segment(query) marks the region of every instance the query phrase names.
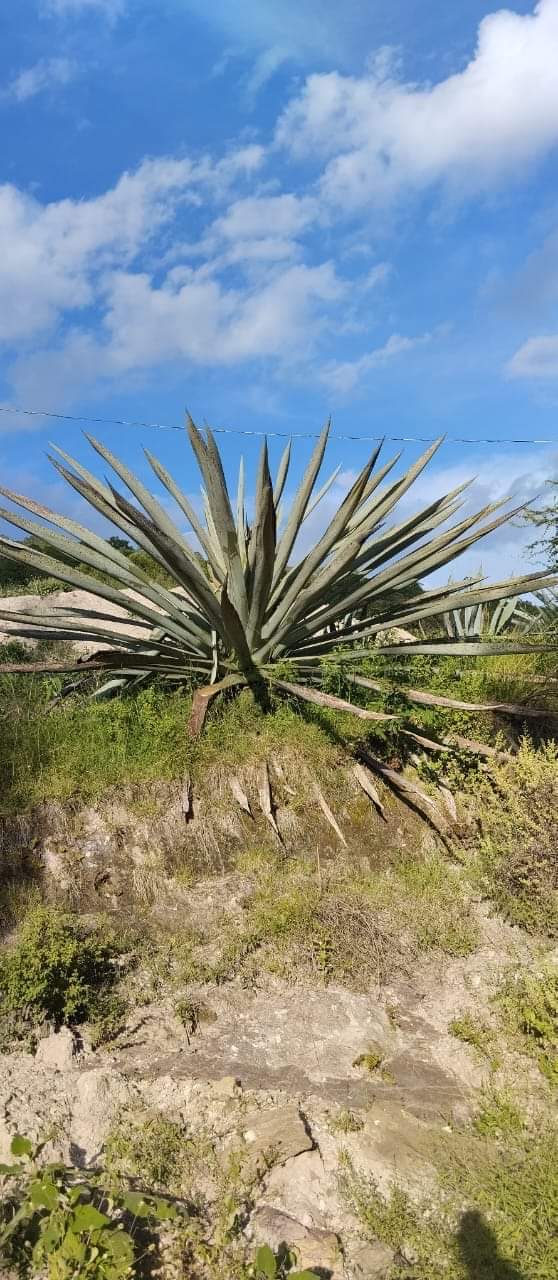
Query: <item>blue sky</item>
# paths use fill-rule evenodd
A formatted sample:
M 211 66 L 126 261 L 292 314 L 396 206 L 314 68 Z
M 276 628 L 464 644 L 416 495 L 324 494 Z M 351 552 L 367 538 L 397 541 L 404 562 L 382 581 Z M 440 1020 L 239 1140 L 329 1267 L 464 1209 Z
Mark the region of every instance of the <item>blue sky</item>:
M 477 0 L 460 7 L 420 0 L 269 0 L 90 0 L 21 0 L 0 13 L 0 403 L 89 416 L 180 423 L 186 404 L 199 422 L 278 434 L 316 431 L 331 411 L 337 435 L 536 437 L 557 443 L 538 447 L 445 444 L 415 493 L 419 500 L 477 473 L 473 496 L 479 502 L 513 491 L 519 500 L 533 496 L 558 469 L 558 0 L 513 4 L 508 10 Z M 49 438 L 83 457 L 88 453 L 77 426 L 1 413 L 0 450 L 5 483 L 71 508 L 43 457 Z M 141 470 L 141 444 L 147 443 L 195 489 L 195 472 L 181 434 L 97 426 L 96 433 Z M 491 576 L 525 568 L 522 549 L 529 536 L 513 525 L 474 556 Z M 330 464 L 342 463 L 344 480 L 365 461 L 366 444 L 334 439 Z M 253 465 L 258 441 L 221 437 L 232 472 L 241 446 Z M 415 458 L 419 446 L 408 444 L 405 458 Z M 311 446 L 299 442 L 301 464 Z

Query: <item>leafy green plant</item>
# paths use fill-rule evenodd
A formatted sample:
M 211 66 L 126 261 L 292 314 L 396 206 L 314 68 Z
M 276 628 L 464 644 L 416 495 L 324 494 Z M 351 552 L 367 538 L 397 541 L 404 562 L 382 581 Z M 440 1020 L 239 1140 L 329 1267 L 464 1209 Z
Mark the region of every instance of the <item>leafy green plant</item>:
M 316 1273 L 307 1270 L 301 1271 L 292 1269 L 296 1264 L 296 1256 L 294 1252 L 289 1251 L 276 1254 L 266 1245 L 260 1245 L 256 1251 L 254 1262 L 249 1271 L 250 1276 L 257 1280 L 286 1280 L 286 1276 L 291 1280 L 317 1280 Z
M 264 443 L 257 476 L 254 522 L 248 524 L 244 494 L 244 470 L 242 465 L 234 514 L 220 455 L 211 431 L 204 438 L 189 418 L 187 430 L 203 478 L 205 523 L 164 466 L 146 451 L 147 462 L 197 537 L 206 565 L 145 484 L 93 436 L 90 443 L 128 489 L 135 502 L 57 448 L 54 468 L 88 503 L 169 574 L 180 593 L 171 591 L 110 540 L 28 498 L 2 489 L 12 503 L 63 531 L 57 532 L 9 509 L 0 514 L 48 550 L 0 537 L 2 555 L 72 586 L 93 592 L 100 606 L 33 615 L 24 612 L 6 615 L 18 635 L 68 641 L 87 640 L 111 646 L 78 667 L 83 672 L 108 671 L 110 679 L 97 694 L 137 687 L 156 675 L 172 683 L 203 679 L 207 684 L 195 695 L 190 732 L 200 732 L 210 700 L 219 692 L 249 684 L 264 697 L 267 681 L 288 696 L 354 711 L 362 718 L 385 723 L 391 714 L 359 708 L 319 691 L 322 659 L 341 646 L 340 662 L 356 664 L 372 650 L 381 655 L 448 652 L 469 655 L 488 651 L 484 642 L 470 641 L 373 643 L 386 628 L 407 627 L 449 609 L 475 606 L 541 587 L 545 574 L 484 586 L 471 579 L 425 592 L 416 583 L 444 565 L 510 517 L 494 503 L 438 532 L 460 510 L 463 486 L 434 501 L 418 513 L 387 527 L 386 522 L 440 445 L 438 440 L 400 479 L 384 484 L 399 456 L 376 469 L 380 448 L 375 450 L 317 543 L 297 562 L 292 560 L 303 524 L 331 487 L 337 472 L 318 490 L 317 485 L 330 427 L 325 426 L 283 525 L 280 506 L 289 471 L 291 451 L 288 444 L 273 484 Z M 109 605 L 121 606 L 136 629 L 135 638 L 115 630 Z M 286 660 L 297 681 L 279 677 Z
M 49 907 L 39 906 L 28 913 L 16 943 L 0 955 L 0 1012 L 4 1015 L 19 1015 L 29 1028 L 48 1019 L 57 1026 L 116 1016 L 117 1007 L 106 999 L 118 975 L 114 962 L 117 954 L 116 945 L 101 930 L 88 930 L 77 917 L 63 914 Z M 122 1006 L 118 1006 L 118 1014 L 122 1016 Z
M 149 1246 L 139 1229 L 142 1225 L 174 1221 L 178 1210 L 166 1200 L 127 1190 L 119 1197 L 106 1192 L 96 1177 L 86 1178 L 76 1170 L 59 1163 L 38 1164 L 42 1146 L 34 1147 L 29 1139 L 16 1135 L 11 1142 L 11 1153 L 17 1159 L 13 1165 L 0 1165 L 0 1173 L 5 1189 L 0 1208 L 0 1257 L 17 1268 L 21 1276 L 45 1276 L 52 1280 L 122 1280 L 137 1274 L 136 1265 Z

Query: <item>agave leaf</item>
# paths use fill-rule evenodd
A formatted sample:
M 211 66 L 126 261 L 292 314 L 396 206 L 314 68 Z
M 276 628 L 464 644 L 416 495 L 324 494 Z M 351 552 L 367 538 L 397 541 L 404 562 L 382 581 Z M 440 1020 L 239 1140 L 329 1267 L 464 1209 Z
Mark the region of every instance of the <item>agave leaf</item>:
M 361 787 L 370 798 L 385 822 L 388 821 L 386 810 L 381 800 L 378 792 L 371 778 L 369 773 L 362 764 L 356 763 L 353 768 L 353 773 L 357 781 Z
M 354 532 L 358 526 L 370 517 L 374 510 L 375 503 L 378 499 L 377 491 L 384 480 L 391 472 L 403 455 L 400 450 L 376 472 L 372 472 L 363 496 L 362 505 L 350 521 L 349 532 Z M 376 458 L 381 448 L 381 444 L 372 456 Z M 374 493 L 376 493 L 376 499 L 372 501 Z
M 90 435 L 85 433 L 90 444 L 109 464 L 147 513 L 154 525 L 168 537 L 172 542 L 177 544 L 184 555 L 195 563 L 195 558 L 193 550 L 159 502 L 133 472 L 100 442 Z M 121 509 L 119 500 L 115 491 L 111 484 L 110 488 L 117 505 Z
M 202 487 L 202 499 L 205 519 L 206 521 L 208 543 L 211 548 L 215 561 L 220 567 L 220 572 L 219 581 L 222 582 L 227 571 L 224 557 L 221 548 L 220 542 L 208 497 L 206 492 Z
M 0 538 L 1 555 L 18 563 L 26 564 L 73 586 L 84 590 L 118 605 L 128 611 L 131 605 L 130 599 L 117 589 L 86 575 L 43 553 L 29 550 L 22 551 L 19 544 L 10 543 L 7 539 Z M 161 623 L 161 613 L 148 607 L 143 601 L 134 600 L 133 605 L 134 612 L 157 628 Z M 166 617 L 167 630 L 179 641 L 192 639 L 185 620 L 178 625 L 173 618 Z
M 325 798 L 317 782 L 314 779 L 314 793 L 320 807 L 324 815 L 338 837 L 342 845 L 347 848 L 347 842 L 332 811 Z
M 130 569 L 131 565 L 130 559 L 104 539 L 76 521 L 52 511 L 38 502 L 0 486 L 0 494 L 8 499 L 16 505 L 65 530 L 79 540 L 85 546 L 98 551 L 114 563 Z M 136 574 L 143 579 L 148 580 L 146 575 L 135 564 L 133 568 Z M 42 537 L 44 531 L 42 526 L 37 526 Z
M 278 511 L 288 474 L 291 457 L 291 447 L 292 443 L 290 438 L 281 457 L 274 489 L 274 502 L 278 518 Z
M 262 629 L 262 638 L 268 639 L 276 634 L 283 619 L 315 571 L 322 563 L 335 543 L 339 534 L 343 530 L 361 498 L 370 473 L 371 460 L 361 472 L 326 531 L 313 550 L 303 561 L 289 588 L 280 603 Z
M 345 609 L 353 610 L 363 602 L 394 588 L 400 588 L 413 583 L 418 575 L 431 572 L 445 563 L 509 518 L 513 512 L 504 515 L 475 531 L 473 535 L 452 544 L 451 531 L 440 539 L 433 540 L 438 550 L 433 554 L 429 545 L 389 567 L 349 594 L 344 601 Z M 484 590 L 461 597 L 457 594 L 446 599 L 446 607 L 453 608 L 458 606 L 478 603 L 482 600 L 496 599 L 515 590 L 508 582 L 494 585 L 489 596 Z M 334 605 L 315 620 L 307 619 L 304 626 L 288 637 L 289 642 L 296 641 L 323 626 L 336 621 L 343 613 L 342 605 Z M 442 611 L 434 604 L 407 614 L 405 621 L 393 617 L 389 625 L 393 627 L 408 624 L 428 616 L 434 616 Z M 540 574 L 526 580 L 540 585 Z M 531 588 L 520 584 L 518 594 Z M 525 579 L 517 579 L 517 583 L 523 583 Z M 377 625 L 376 630 L 385 629 Z M 374 634 L 373 627 L 368 634 Z
M 339 464 L 315 496 L 313 496 L 307 508 L 303 522 L 308 519 L 315 510 L 319 504 L 327 494 L 337 478 L 341 471 L 341 464 Z
M 238 657 L 243 671 L 248 672 L 253 671 L 254 665 L 247 638 L 241 620 L 229 595 L 227 579 L 225 579 L 221 590 L 220 605 L 222 622 L 220 629 L 225 635 Z
M 244 459 L 241 455 L 239 466 L 239 471 L 237 493 L 237 508 L 236 521 L 237 535 L 241 559 L 244 570 L 246 570 L 247 564 L 246 519 L 245 506 L 245 474 Z
M 346 700 L 299 684 L 286 681 L 272 676 L 272 682 L 274 686 L 302 700 L 321 706 L 353 714 L 361 719 L 373 721 L 389 721 L 397 719 L 396 715 L 371 711 L 354 705 Z
M 216 533 L 219 543 L 229 585 L 228 594 L 240 618 L 242 625 L 246 625 L 248 617 L 248 604 L 243 570 L 235 524 L 219 452 L 211 432 L 207 430 L 205 443 L 190 416 L 187 417 L 187 427 L 189 438 L 203 476 Z
M 248 642 L 251 646 L 259 636 L 268 601 L 272 581 L 276 541 L 276 517 L 273 496 L 273 489 L 268 461 L 267 444 L 264 443 L 261 455 L 256 494 L 256 511 L 250 546 L 251 599 L 247 633 Z
M 104 497 L 103 486 L 93 487 L 77 475 L 68 470 L 54 458 L 48 458 L 58 473 L 72 488 L 102 515 L 134 541 L 145 551 L 153 557 L 164 569 L 169 568 L 153 543 L 123 515 L 114 502 L 112 492 L 108 489 L 109 501 Z
M 126 557 L 117 552 L 115 556 L 105 555 L 105 547 L 114 550 L 110 545 L 99 538 L 95 540 L 95 544 L 101 547 L 100 553 L 81 543 L 58 534 L 47 528 L 5 509 L 0 508 L 0 515 L 9 522 L 33 535 L 41 538 L 43 542 L 60 552 L 64 560 L 70 559 L 79 566 L 82 563 L 107 575 L 149 599 L 154 604 L 169 612 L 186 629 L 203 640 L 203 630 L 181 609 L 176 600 L 166 589 L 154 584 L 147 574 Z
M 445 440 L 445 436 L 441 436 L 433 442 L 401 479 L 395 482 L 387 490 L 376 494 L 376 498 L 369 508 L 366 514 L 367 521 L 373 513 L 377 525 L 392 510 L 400 499 L 407 491 L 422 472 Z
M 518 704 L 499 702 L 469 702 L 431 694 L 425 691 L 396 686 L 391 686 L 385 682 L 377 681 L 352 674 L 348 677 L 349 681 L 354 684 L 381 692 L 389 692 L 395 689 L 398 694 L 409 701 L 423 706 L 444 708 L 452 710 L 461 710 L 473 712 L 498 712 L 520 717 L 527 716 L 537 717 L 548 716 L 548 709 L 536 709 Z
M 273 579 L 274 585 L 279 581 L 286 567 L 297 536 L 299 532 L 323 459 L 331 424 L 329 419 L 321 433 L 290 511 L 286 526 L 278 545 Z
M 110 503 L 111 499 L 111 495 L 108 486 L 103 484 L 96 476 L 60 447 L 50 442 L 49 447 L 60 457 L 64 460 L 73 471 L 87 484 L 94 489 Z M 57 460 L 49 457 L 49 459 L 57 468 L 59 465 Z
M 146 532 L 163 557 L 177 581 L 193 594 L 218 631 L 221 622 L 217 601 L 206 579 L 197 565 L 188 555 L 184 554 L 179 540 L 175 540 L 163 530 L 154 525 L 146 516 L 115 490 L 113 490 L 115 502 L 119 509 L 141 529 Z
M 191 713 L 188 725 L 188 735 L 193 738 L 198 737 L 204 725 L 211 701 L 221 692 L 246 684 L 246 680 L 244 676 L 232 674 L 226 676 L 218 683 L 205 686 L 195 691 L 193 700 Z
M 214 556 L 212 545 L 191 503 L 170 474 L 157 459 L 145 448 L 144 452 L 147 459 L 154 472 L 186 516 L 203 550 L 209 561 L 214 572 L 220 579 L 223 575 L 221 564 Z
M 464 505 L 456 499 L 463 485 L 445 498 L 437 500 L 397 525 L 388 527 L 383 534 L 370 543 L 370 535 L 365 528 L 363 540 L 361 528 L 360 533 L 364 544 L 361 553 L 355 560 L 355 568 L 363 569 L 368 568 L 370 564 L 379 565 L 382 561 L 382 554 L 386 549 L 390 555 L 401 551 L 452 517 Z

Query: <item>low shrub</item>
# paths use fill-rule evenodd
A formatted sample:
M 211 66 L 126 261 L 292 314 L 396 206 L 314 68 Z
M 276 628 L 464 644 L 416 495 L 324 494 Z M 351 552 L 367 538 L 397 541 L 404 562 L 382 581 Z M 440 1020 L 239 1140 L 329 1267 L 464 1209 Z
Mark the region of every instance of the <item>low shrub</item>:
M 42 1022 L 49 1021 L 55 1026 L 100 1021 L 114 1022 L 116 1011 L 112 990 L 119 976 L 115 962 L 119 948 L 103 928 L 88 929 L 80 919 L 41 905 L 31 910 L 25 920 L 16 942 L 0 954 L 0 1015 L 14 1027 L 30 1031 Z

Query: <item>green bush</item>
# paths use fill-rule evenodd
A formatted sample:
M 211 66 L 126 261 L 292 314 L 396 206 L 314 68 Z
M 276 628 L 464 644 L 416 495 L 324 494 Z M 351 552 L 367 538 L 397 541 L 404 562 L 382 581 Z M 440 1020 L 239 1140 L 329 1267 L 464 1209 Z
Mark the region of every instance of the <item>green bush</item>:
M 115 965 L 116 947 L 100 929 L 88 930 L 79 919 L 40 905 L 28 914 L 16 943 L 0 956 L 0 1010 L 3 1015 L 16 1015 L 31 1025 L 47 1020 L 57 1025 L 89 1021 L 107 1015 L 107 996 L 117 977 Z

